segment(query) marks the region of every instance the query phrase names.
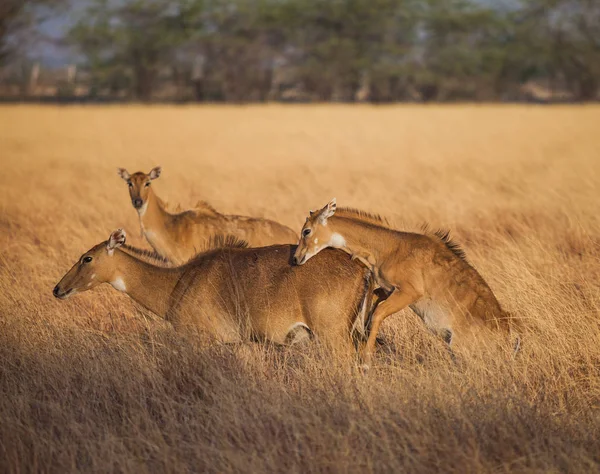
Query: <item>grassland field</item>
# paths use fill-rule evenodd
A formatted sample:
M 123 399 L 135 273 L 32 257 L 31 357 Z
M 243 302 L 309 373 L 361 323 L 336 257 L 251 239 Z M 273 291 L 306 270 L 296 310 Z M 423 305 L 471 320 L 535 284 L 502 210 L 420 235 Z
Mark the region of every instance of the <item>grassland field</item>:
M 495 472 L 600 472 L 600 106 L 479 105 L 425 106 L 258 106 L 71 106 L 1 106 L 0 116 L 0 472 L 292 472 Z M 258 343 L 236 346 L 207 345 L 176 331 L 107 285 L 61 302 L 52 297 L 52 287 L 85 250 L 106 239 L 113 229 L 124 227 L 130 243 L 143 247 L 138 220 L 116 167 L 147 171 L 160 164 L 164 172 L 154 185 L 158 195 L 183 209 L 205 199 L 222 212 L 267 217 L 300 230 L 308 212 L 336 197 L 338 204 L 380 213 L 402 229 L 413 229 L 423 223 L 449 229 L 506 308 L 518 317 L 523 329 L 523 349 L 513 362 L 480 353 L 456 365 L 410 309 L 393 316 L 382 325 L 386 343 L 367 374 L 324 356 L 318 346 L 284 351 Z

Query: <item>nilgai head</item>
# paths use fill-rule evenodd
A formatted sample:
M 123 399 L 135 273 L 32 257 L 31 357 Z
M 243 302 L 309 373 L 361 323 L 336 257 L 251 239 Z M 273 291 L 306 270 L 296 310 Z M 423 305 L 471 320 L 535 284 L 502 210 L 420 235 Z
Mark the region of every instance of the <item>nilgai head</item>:
M 54 288 L 53 295 L 60 299 L 64 299 L 77 293 L 91 289 L 104 282 L 113 282 L 116 277 L 116 270 L 115 263 L 113 258 L 114 250 L 124 244 L 126 239 L 126 234 L 123 229 L 119 229 L 112 232 L 108 240 L 93 247 L 82 255 L 79 259 Z
M 328 204 L 318 211 L 311 211 L 301 231 L 299 243 L 293 258 L 294 263 L 298 265 L 302 265 L 312 257 L 325 248 L 330 247 L 339 248 L 344 247 L 345 243 L 343 238 L 328 226 L 328 219 L 333 216 L 336 210 L 336 200 L 334 197 Z
M 128 184 L 131 201 L 135 209 L 142 215 L 143 215 L 146 209 L 148 197 L 150 189 L 151 181 L 158 178 L 161 173 L 161 167 L 159 166 L 154 168 L 147 174 L 143 172 L 137 172 L 133 174 L 129 174 L 127 170 L 123 168 L 118 168 L 118 174 Z

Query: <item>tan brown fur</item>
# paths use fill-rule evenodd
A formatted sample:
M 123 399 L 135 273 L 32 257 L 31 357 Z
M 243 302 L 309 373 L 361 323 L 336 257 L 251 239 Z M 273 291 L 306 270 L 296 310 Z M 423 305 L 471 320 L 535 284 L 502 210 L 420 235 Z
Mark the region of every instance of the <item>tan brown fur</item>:
M 232 235 L 247 242 L 252 247 L 259 247 L 276 244 L 292 244 L 297 242 L 297 234 L 291 229 L 270 219 L 221 214 L 208 203 L 201 201 L 192 209 L 176 213 L 169 212 L 165 203 L 154 193 L 151 182 L 160 176 L 161 170 L 159 166 L 147 174 L 140 171 L 130 175 L 124 168 L 119 168 L 119 175 L 128 183 L 131 200 L 139 215 L 142 232 L 154 250 L 176 264 L 183 264 L 206 247 L 211 235 Z
M 446 338 L 450 335 L 452 342 L 464 344 L 467 339 L 485 327 L 506 332 L 510 331 L 510 317 L 502 309 L 493 292 L 481 276 L 466 260 L 464 252 L 444 231 L 422 234 L 403 232 L 388 228 L 370 215 L 364 217 L 355 212 L 337 212 L 335 199 L 319 211 L 311 213 L 302 230 L 300 242 L 293 260 L 301 265 L 326 247 L 342 248 L 371 267 L 379 285 L 391 294 L 378 306 L 371 318 L 371 331 L 364 349 L 365 362 L 370 359 L 380 325 L 386 317 L 409 306 L 418 314 L 430 328 Z
M 353 351 L 351 335 L 353 326 L 361 326 L 373 289 L 369 270 L 347 258 L 345 254 L 336 250 L 328 250 L 301 269 L 290 264 L 296 247 L 285 245 L 257 248 L 245 248 L 237 241 L 228 240 L 230 247 L 211 250 L 199 255 L 187 264 L 170 268 L 153 262 L 154 257 L 125 246 L 125 233 L 118 229 L 108 240 L 97 245 L 84 254 L 54 289 L 54 295 L 60 299 L 93 288 L 102 283 L 109 283 L 157 315 L 170 321 L 176 328 L 203 333 L 225 342 L 233 342 L 255 338 L 263 339 L 283 344 L 291 338 L 296 339 L 298 329 L 307 328 L 328 346 L 347 354 Z

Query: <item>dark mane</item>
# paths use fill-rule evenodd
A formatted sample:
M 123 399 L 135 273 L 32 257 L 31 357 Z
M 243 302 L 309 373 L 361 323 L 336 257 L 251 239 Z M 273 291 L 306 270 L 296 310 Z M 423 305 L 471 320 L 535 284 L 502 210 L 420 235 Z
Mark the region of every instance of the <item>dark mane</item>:
M 214 217 L 223 215 L 217 211 L 212 205 L 205 201 L 201 200 L 196 203 L 194 207 L 187 209 L 183 208 L 180 203 L 171 207 L 164 201 L 162 201 L 164 207 L 170 207 L 171 211 L 177 213 L 181 214 L 190 213 L 194 213 L 200 215 L 206 215 Z
M 379 225 L 390 226 L 389 221 L 385 218 L 379 215 L 360 210 L 354 208 L 342 207 L 338 207 L 335 212 L 335 215 L 342 217 L 347 217 L 354 218 Z
M 427 226 L 424 226 L 424 231 L 440 239 L 451 252 L 457 257 L 462 260 L 466 262 L 467 260 L 466 254 L 463 248 L 456 242 L 451 238 L 449 230 L 439 229 L 433 232 L 429 232 Z
M 202 209 L 211 213 L 215 214 L 219 214 L 219 213 L 211 204 L 206 201 L 202 200 L 201 200 L 196 203 L 194 209 Z
M 185 263 L 188 264 L 217 251 L 221 249 L 231 248 L 232 249 L 241 249 L 248 248 L 249 244 L 245 241 L 233 235 L 227 234 L 228 235 L 218 234 L 211 236 L 206 244 L 199 250 L 195 248 L 195 254 Z
M 121 248 L 128 253 L 133 254 L 138 257 L 150 263 L 157 264 L 163 266 L 173 263 L 155 251 L 154 250 L 140 249 L 127 244 L 122 244 Z
M 179 204 L 176 211 L 185 213 L 186 212 L 191 212 L 200 215 L 215 217 L 223 215 L 213 207 L 206 201 L 198 201 L 195 206 L 189 209 L 183 209 Z
M 248 248 L 248 242 L 237 237 L 233 235 L 222 235 L 220 234 L 211 236 L 204 252 L 205 252 L 222 248 Z

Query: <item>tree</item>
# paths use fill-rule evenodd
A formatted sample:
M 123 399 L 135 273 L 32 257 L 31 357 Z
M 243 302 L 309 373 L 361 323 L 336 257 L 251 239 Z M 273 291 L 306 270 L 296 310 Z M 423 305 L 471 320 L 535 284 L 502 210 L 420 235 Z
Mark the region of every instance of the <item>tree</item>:
M 525 0 L 513 16 L 514 21 L 517 26 L 517 37 L 512 50 L 515 56 L 521 58 L 521 67 L 517 66 L 514 70 L 519 71 L 526 79 L 547 78 L 558 87 L 565 87 L 576 100 L 592 100 L 596 98 L 600 89 L 600 4 L 593 0 Z
M 423 100 L 494 100 L 500 98 L 519 98 L 521 85 L 528 81 L 547 81 L 579 100 L 594 100 L 600 87 L 600 2 L 596 0 L 520 0 L 504 10 L 490 2 L 479 0 L 87 0 L 91 5 L 69 34 L 70 41 L 77 45 L 91 74 L 94 90 L 144 100 L 150 100 L 157 90 L 164 92 L 175 82 L 178 98 L 194 96 L 199 100 L 261 101 L 276 97 L 286 87 L 310 99 L 353 101 L 359 94 L 377 103 L 419 97 Z M 68 0 L 5 0 L 0 5 L 0 40 L 10 38 L 6 25 L 16 25 L 42 5 L 60 3 Z M 159 87 L 167 77 L 169 87 Z
M 212 84 L 219 83 L 219 94 L 224 100 L 239 102 L 250 100 L 263 101 L 267 99 L 272 87 L 274 66 L 279 52 L 285 43 L 285 22 L 281 15 L 282 2 L 278 0 L 215 0 L 204 9 L 205 27 L 199 38 L 199 47 L 205 57 L 207 73 Z
M 429 0 L 421 5 L 420 26 L 422 33 L 422 49 L 414 70 L 418 87 L 424 99 L 428 100 L 441 99 L 473 99 L 496 98 L 499 92 L 498 78 L 501 73 L 505 59 L 504 53 L 508 36 L 506 17 L 497 11 L 476 5 L 464 0 Z
M 57 6 L 64 2 L 60 0 L 2 0 L 0 3 L 0 66 L 15 52 L 18 47 L 18 43 L 19 35 L 27 30 L 31 31 L 32 25 L 40 21 L 39 17 L 42 9 L 49 9 Z
M 354 100 L 358 90 L 366 79 L 380 83 L 394 74 L 401 65 L 415 32 L 412 16 L 412 2 L 404 0 L 297 0 L 288 2 L 288 16 L 293 33 L 290 45 L 296 53 L 296 64 L 298 77 L 308 91 L 313 92 L 319 100 L 331 100 L 335 95 L 342 100 Z
M 112 7 L 107 0 L 96 0 L 84 16 L 70 32 L 70 39 L 80 47 L 86 58 L 87 64 L 96 80 L 96 88 L 107 87 L 114 91 L 121 89 L 133 89 L 133 96 L 139 100 L 150 100 L 152 96 L 161 65 L 187 36 L 187 24 L 181 22 L 193 3 L 182 0 L 178 3 L 165 0 L 129 0 Z

